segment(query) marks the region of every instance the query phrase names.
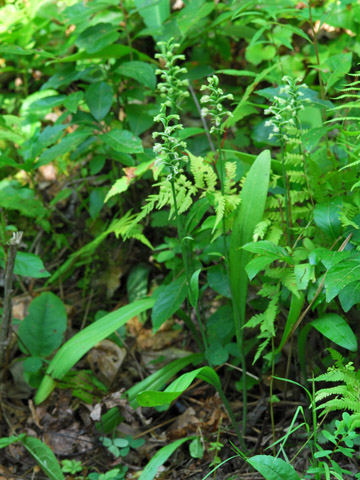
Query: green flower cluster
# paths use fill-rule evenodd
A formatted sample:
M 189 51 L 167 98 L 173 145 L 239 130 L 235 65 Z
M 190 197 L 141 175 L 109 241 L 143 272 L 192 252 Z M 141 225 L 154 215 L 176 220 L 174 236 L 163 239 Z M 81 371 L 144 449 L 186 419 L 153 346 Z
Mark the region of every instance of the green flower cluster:
M 178 174 L 181 161 L 187 161 L 187 156 L 179 154 L 179 149 L 184 150 L 187 146 L 186 142 L 179 140 L 176 135 L 176 132 L 183 129 L 179 115 L 171 112 L 171 110 L 175 111 L 180 108 L 180 103 L 185 97 L 189 96 L 189 92 L 185 89 L 188 85 L 188 81 L 179 79 L 179 75 L 186 73 L 187 69 L 175 65 L 176 61 L 185 59 L 184 55 L 175 55 L 174 50 L 179 47 L 179 44 L 173 43 L 173 38 L 166 42 L 158 42 L 158 45 L 163 48 L 163 53 L 155 54 L 156 58 L 161 58 L 165 63 L 164 69 L 159 69 L 155 72 L 164 80 L 157 85 L 161 96 L 164 100 L 161 105 L 160 113 L 153 119 L 163 125 L 163 132 L 153 132 L 153 139 L 160 137 L 163 143 L 155 143 L 153 149 L 156 156 L 155 167 L 165 166 L 169 168 L 170 172 L 167 178 L 171 180 L 174 175 Z M 169 114 L 168 109 L 171 109 Z
M 234 98 L 232 94 L 224 94 L 223 90 L 219 86 L 219 78 L 215 75 L 207 78 L 208 82 L 208 85 L 203 85 L 201 88 L 202 91 L 207 89 L 210 93 L 207 95 L 203 95 L 199 101 L 203 104 L 208 104 L 208 107 L 201 108 L 201 114 L 203 117 L 210 116 L 212 120 L 213 125 L 210 130 L 210 134 L 217 131 L 220 132 L 220 128 L 221 122 L 224 116 L 232 116 L 231 112 L 224 110 L 222 103 L 225 100 L 233 100 Z
M 290 128 L 296 126 L 296 120 L 298 117 L 300 111 L 304 109 L 304 102 L 310 103 L 310 99 L 303 99 L 304 94 L 301 90 L 308 88 L 306 84 L 297 84 L 301 79 L 294 79 L 288 76 L 284 76 L 281 80 L 287 84 L 280 88 L 279 92 L 282 97 L 275 96 L 273 105 L 266 109 L 264 113 L 273 116 L 271 119 L 265 122 L 265 127 L 272 127 L 272 132 L 269 136 L 269 139 L 276 137 L 280 140 L 290 140 L 287 134 Z

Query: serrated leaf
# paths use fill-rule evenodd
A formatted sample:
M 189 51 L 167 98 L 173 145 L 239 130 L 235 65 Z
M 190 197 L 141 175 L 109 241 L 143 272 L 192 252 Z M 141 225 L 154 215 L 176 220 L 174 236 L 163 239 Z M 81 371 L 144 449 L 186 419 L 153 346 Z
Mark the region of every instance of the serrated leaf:
M 85 93 L 85 100 L 89 108 L 91 113 L 97 121 L 103 120 L 109 111 L 112 105 L 113 95 L 113 90 L 111 86 L 104 82 L 98 82 L 90 85 L 87 89 Z

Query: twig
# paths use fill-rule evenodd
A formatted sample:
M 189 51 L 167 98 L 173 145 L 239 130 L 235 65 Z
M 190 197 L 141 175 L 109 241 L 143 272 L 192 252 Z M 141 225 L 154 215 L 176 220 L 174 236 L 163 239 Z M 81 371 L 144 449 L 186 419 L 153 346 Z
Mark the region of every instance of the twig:
M 12 311 L 12 289 L 13 273 L 17 249 L 20 244 L 22 238 L 23 232 L 14 232 L 9 244 L 9 249 L 6 262 L 5 271 L 4 301 L 3 304 L 3 316 L 0 333 L 0 368 L 2 368 L 4 364 L 6 351 L 7 351 L 8 339 L 11 321 Z
M 214 152 L 217 151 L 216 150 L 212 141 L 209 131 L 206 121 L 206 120 L 201 113 L 201 107 L 197 98 L 194 90 L 190 83 L 189 83 L 188 87 L 192 96 L 197 109 L 200 115 L 201 121 L 207 137 L 209 145 L 213 153 Z

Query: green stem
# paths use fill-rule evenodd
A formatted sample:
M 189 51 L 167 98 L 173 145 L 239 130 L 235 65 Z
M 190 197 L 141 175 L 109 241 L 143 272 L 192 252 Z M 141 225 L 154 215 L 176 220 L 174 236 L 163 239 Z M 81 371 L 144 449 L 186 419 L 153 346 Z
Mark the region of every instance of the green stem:
M 193 272 L 190 266 L 191 262 L 189 262 L 189 253 L 188 249 L 185 244 L 186 240 L 184 234 L 183 227 L 177 204 L 175 185 L 175 181 L 173 175 L 170 181 L 171 185 L 173 199 L 173 203 L 175 212 L 178 234 L 179 240 L 180 238 L 182 256 L 184 265 L 186 278 L 187 282 L 188 291 L 190 292 L 190 282 L 191 276 Z M 200 331 L 202 337 L 204 349 L 207 360 L 208 360 L 208 347 L 206 337 L 205 328 L 203 324 L 198 306 L 197 305 L 196 309 L 196 314 Z
M 220 131 L 218 131 L 217 140 L 218 138 L 218 149 L 219 171 L 220 183 L 221 189 L 221 193 L 224 198 L 225 194 L 225 169 L 223 156 L 221 139 L 220 135 Z M 223 234 L 223 238 L 225 258 L 226 267 L 227 267 L 229 259 L 229 254 L 226 241 L 226 230 L 225 217 L 224 215 L 222 220 Z
M 286 225 L 287 237 L 288 245 L 291 246 L 290 220 L 290 201 L 289 188 L 287 180 L 285 165 L 285 158 L 284 143 L 285 142 L 281 141 L 281 150 L 282 170 L 283 182 L 285 190 L 284 198 L 285 202 L 285 211 Z

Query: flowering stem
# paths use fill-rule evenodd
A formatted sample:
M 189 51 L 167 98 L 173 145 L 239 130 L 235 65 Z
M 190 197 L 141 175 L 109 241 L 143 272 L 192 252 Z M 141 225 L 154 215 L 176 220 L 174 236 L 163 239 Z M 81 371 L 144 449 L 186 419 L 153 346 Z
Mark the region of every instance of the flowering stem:
M 282 167 L 282 171 L 283 181 L 285 192 L 284 196 L 285 206 L 286 229 L 287 235 L 287 241 L 289 246 L 291 246 L 290 220 L 290 200 L 289 189 L 286 172 L 285 165 L 285 160 L 284 143 L 285 142 L 281 141 L 281 151 Z
M 219 172 L 221 191 L 223 197 L 225 194 L 225 169 L 222 149 L 223 141 L 221 140 L 220 131 L 218 131 L 217 139 L 218 141 L 218 151 L 219 168 L 218 170 Z M 226 225 L 225 214 L 222 219 L 223 233 L 224 253 L 227 267 L 228 264 L 229 255 L 226 240 Z M 223 137 L 225 138 L 226 134 L 226 129 Z

